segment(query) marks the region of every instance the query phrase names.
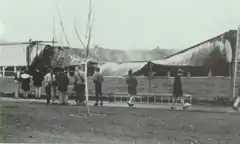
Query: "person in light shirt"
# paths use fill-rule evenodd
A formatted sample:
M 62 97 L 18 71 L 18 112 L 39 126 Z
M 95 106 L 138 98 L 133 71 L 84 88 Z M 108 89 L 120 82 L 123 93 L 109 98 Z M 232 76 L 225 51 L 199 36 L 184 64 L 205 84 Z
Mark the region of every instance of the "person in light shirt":
M 15 98 L 19 98 L 20 88 L 21 88 L 20 85 L 21 87 L 20 79 L 21 73 L 22 75 L 21 69 L 18 69 L 16 73 L 15 74 L 14 81 L 16 85 L 15 89 L 15 93 L 14 94 Z
M 52 103 L 56 102 L 55 101 L 54 87 L 54 83 L 56 83 L 56 76 L 53 74 L 52 69 L 48 69 L 48 73 L 44 76 L 45 88 L 46 96 L 47 100 L 47 104 L 51 103 L 50 102 L 50 99 L 52 99 Z M 53 95 L 52 93 L 53 91 Z
M 75 82 L 75 86 L 73 87 L 75 87 L 76 95 L 76 104 L 80 104 L 84 103 L 85 97 L 85 75 L 84 71 L 83 71 L 81 66 L 77 66 L 75 69 L 74 78 Z

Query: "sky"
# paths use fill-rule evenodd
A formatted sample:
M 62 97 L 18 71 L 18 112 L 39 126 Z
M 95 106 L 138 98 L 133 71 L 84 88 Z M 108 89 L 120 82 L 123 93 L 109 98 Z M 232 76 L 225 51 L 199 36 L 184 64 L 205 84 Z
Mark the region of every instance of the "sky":
M 207 39 L 215 36 L 231 29 L 236 29 L 240 23 L 240 0 L 92 0 L 94 17 L 92 40 L 91 45 L 98 45 L 106 48 L 130 50 L 133 49 L 152 49 L 158 46 L 161 48 L 182 49 L 189 47 Z M 86 31 L 88 8 L 88 0 L 0 0 L 0 39 L 15 42 L 27 41 L 31 38 L 33 40 L 51 40 L 54 35 L 60 44 L 67 45 L 63 35 L 57 10 L 58 5 L 64 26 L 65 31 L 71 47 L 82 47 L 76 35 L 74 28 L 74 23 L 76 24 L 80 36 L 84 38 Z

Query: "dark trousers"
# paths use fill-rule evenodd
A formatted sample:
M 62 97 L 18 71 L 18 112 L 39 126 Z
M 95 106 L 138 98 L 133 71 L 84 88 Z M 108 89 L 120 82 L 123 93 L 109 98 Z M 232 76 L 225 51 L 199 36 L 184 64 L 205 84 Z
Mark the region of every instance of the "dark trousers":
M 51 95 L 51 85 L 47 85 L 45 88 L 46 95 L 47 103 L 50 103 Z
M 84 102 L 85 98 L 85 84 L 76 84 L 75 88 L 76 92 L 76 102 L 81 102 L 79 103 Z
M 99 84 L 100 83 L 95 83 L 95 91 L 96 101 L 97 103 L 100 99 L 101 103 L 103 101 L 102 98 L 102 84 L 101 83 Z

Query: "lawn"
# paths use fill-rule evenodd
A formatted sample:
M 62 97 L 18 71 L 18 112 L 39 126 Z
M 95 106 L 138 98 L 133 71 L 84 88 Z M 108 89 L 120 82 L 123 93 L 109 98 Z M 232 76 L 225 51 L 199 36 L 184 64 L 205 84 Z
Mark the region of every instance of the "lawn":
M 4 102 L 0 102 L 1 113 L 0 142 L 25 142 L 32 143 L 36 142 L 51 143 L 55 143 L 59 142 L 64 143 L 115 144 L 135 144 L 133 143 L 142 144 L 226 144 L 239 144 L 240 138 L 240 115 L 236 113 L 218 113 L 202 112 L 176 111 L 156 109 L 121 108 L 101 107 L 91 107 L 92 116 L 89 117 L 85 116 L 86 108 L 81 106 L 64 106 L 28 103 Z

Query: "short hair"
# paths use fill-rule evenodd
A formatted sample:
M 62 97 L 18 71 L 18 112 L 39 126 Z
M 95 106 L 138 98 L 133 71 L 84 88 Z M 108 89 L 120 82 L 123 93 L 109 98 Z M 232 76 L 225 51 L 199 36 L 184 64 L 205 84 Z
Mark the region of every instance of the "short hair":
M 132 75 L 133 72 L 132 69 L 129 69 L 128 74 L 131 75 Z
M 100 68 L 98 67 L 96 67 L 96 71 L 99 72 L 100 70 Z

